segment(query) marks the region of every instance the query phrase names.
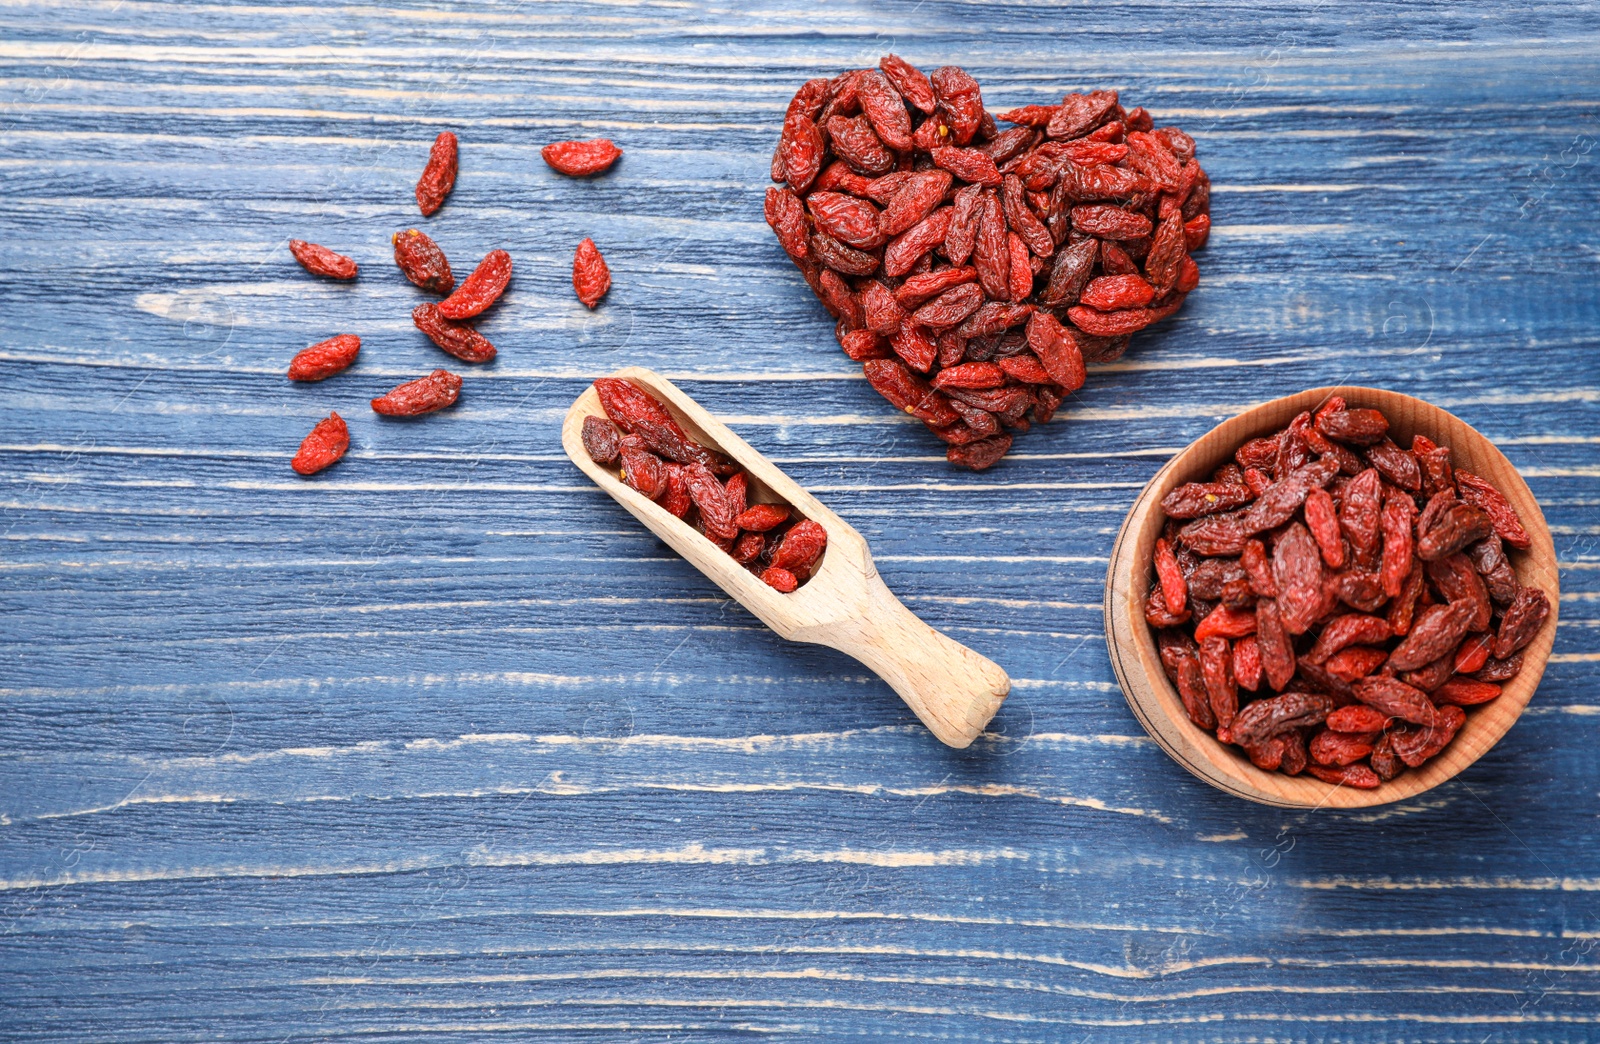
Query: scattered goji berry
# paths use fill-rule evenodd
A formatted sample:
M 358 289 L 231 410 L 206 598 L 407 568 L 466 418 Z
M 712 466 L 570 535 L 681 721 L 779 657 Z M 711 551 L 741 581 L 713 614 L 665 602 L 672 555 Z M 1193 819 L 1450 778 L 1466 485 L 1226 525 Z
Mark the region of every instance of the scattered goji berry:
M 616 463 L 620 450 L 620 445 L 623 435 L 620 429 L 608 418 L 587 415 L 584 420 L 581 431 L 581 438 L 586 451 L 592 460 L 603 465 L 610 465 Z
M 347 425 L 337 412 L 332 412 L 328 417 L 318 422 L 304 439 L 291 463 L 293 470 L 304 476 L 315 474 L 340 460 L 348 450 L 350 440 Z
M 457 358 L 470 363 L 483 363 L 491 361 L 496 355 L 496 347 L 468 323 L 449 320 L 439 313 L 438 306 L 433 303 L 423 303 L 414 308 L 412 314 L 414 325 L 434 342 L 440 349 Z
M 351 259 L 320 245 L 291 238 L 289 245 L 291 252 L 298 262 L 311 274 L 344 281 L 355 279 L 358 274 L 358 264 Z
M 430 375 L 399 385 L 381 397 L 371 400 L 372 409 L 379 414 L 391 416 L 413 416 L 433 412 L 452 405 L 458 400 L 463 378 L 442 369 L 436 369 Z
M 420 288 L 439 295 L 449 294 L 454 285 L 454 278 L 445 254 L 431 238 L 417 229 L 408 229 L 394 234 L 392 238 L 396 263 L 408 280 Z
M 429 217 L 440 208 L 452 190 L 458 173 L 458 142 L 455 134 L 447 131 L 439 134 L 431 147 L 429 159 L 416 186 L 415 195 L 422 214 Z
M 553 143 L 541 148 L 541 156 L 550 167 L 560 173 L 576 177 L 587 177 L 602 173 L 610 168 L 622 154 L 622 150 L 608 139 L 572 140 Z
M 344 371 L 356 361 L 361 345 L 359 335 L 343 334 L 309 346 L 295 355 L 290 364 L 287 375 L 290 380 L 305 382 L 319 381 Z
M 591 238 L 585 238 L 579 243 L 574 256 L 572 281 L 576 295 L 585 306 L 591 309 L 595 308 L 608 291 L 611 284 L 610 271 L 598 249 Z
M 458 320 L 470 318 L 481 313 L 498 300 L 508 285 L 512 275 L 512 259 L 504 249 L 496 249 L 489 252 L 455 291 L 438 305 L 440 314 L 449 319 Z

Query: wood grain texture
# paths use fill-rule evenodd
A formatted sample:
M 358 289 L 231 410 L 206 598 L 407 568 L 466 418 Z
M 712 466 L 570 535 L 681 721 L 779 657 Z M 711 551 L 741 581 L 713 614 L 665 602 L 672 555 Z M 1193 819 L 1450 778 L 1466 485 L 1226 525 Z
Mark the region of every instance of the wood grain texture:
M 1599 76 L 1600 14 L 1592 5 L 769 3 L 17 3 L 0 6 L 0 161 L 5 167 L 0 336 L 0 605 L 0 1033 L 13 1040 L 686 1039 L 886 1036 L 1009 1041 L 1588 1041 L 1600 1033 L 1595 666 L 1600 662 Z M 1501 446 L 1543 504 L 1561 567 L 1561 620 L 1544 683 L 1515 729 L 1467 772 L 1420 798 L 1378 810 L 1295 812 L 1252 806 L 1195 781 L 1145 736 L 1118 693 L 1101 635 L 1101 589 L 1115 530 L 1139 490 L 1172 454 L 1242 408 L 1301 389 L 1344 382 L 1400 390 L 1445 407 Z M 1100 85 L 1193 132 L 1216 188 L 1201 288 L 990 473 L 956 474 L 937 445 L 866 386 L 759 216 L 776 126 L 794 86 L 894 51 L 926 67 L 962 61 L 996 110 Z M 572 470 L 558 443 L 562 414 L 591 378 L 630 364 L 660 370 L 864 534 L 887 584 L 929 623 L 1008 669 L 1014 690 L 985 735 L 959 753 L 940 746 L 882 684 L 841 653 L 780 641 Z M 469 369 L 458 407 L 414 422 L 373 418 L 365 400 L 444 361 L 408 321 L 419 294 L 388 266 L 392 232 L 421 226 L 462 263 L 504 246 L 518 276 L 482 329 L 501 349 L 493 365 Z M 462 137 L 462 175 L 446 207 L 424 223 L 410 195 L 430 142 L 444 128 Z M 297 349 L 345 329 L 364 337 L 360 363 L 322 385 L 291 387 L 282 370 Z M 332 408 L 352 421 L 350 457 L 310 482 L 287 469 L 302 434 Z M 575 183 L 537 157 L 548 140 L 601 135 L 628 150 L 605 177 Z M 571 250 L 586 235 L 605 251 L 615 286 L 593 315 L 570 296 Z M 349 252 L 364 268 L 353 286 L 311 281 L 286 253 L 291 235 Z
M 1454 416 L 1414 397 L 1380 389 L 1345 386 L 1307 390 L 1262 404 L 1218 426 L 1169 460 L 1139 495 L 1117 535 L 1107 572 L 1105 622 L 1111 664 L 1130 708 L 1152 738 L 1193 774 L 1227 793 L 1274 806 L 1305 809 L 1369 807 L 1417 798 L 1465 770 L 1498 742 L 1522 714 L 1543 676 L 1559 623 L 1559 574 L 1553 542 L 1536 499 L 1508 459 L 1479 433 Z M 1550 618 L 1524 652 L 1523 668 L 1494 701 L 1471 710 L 1458 735 L 1439 756 L 1371 791 L 1332 785 L 1309 776 L 1293 777 L 1257 769 L 1238 749 L 1218 744 L 1213 733 L 1193 725 L 1163 668 L 1154 632 L 1145 619 L 1144 603 L 1153 582 L 1154 545 L 1167 519 L 1160 501 L 1182 482 L 1205 481 L 1247 441 L 1282 431 L 1301 411 L 1314 411 L 1336 395 L 1353 408 L 1379 409 L 1390 422 L 1390 439 L 1407 448 L 1418 433 L 1450 448 L 1453 466 L 1485 478 L 1503 492 L 1526 525 L 1532 544 L 1525 552 L 1510 549 L 1519 582 L 1546 592 L 1551 601 Z

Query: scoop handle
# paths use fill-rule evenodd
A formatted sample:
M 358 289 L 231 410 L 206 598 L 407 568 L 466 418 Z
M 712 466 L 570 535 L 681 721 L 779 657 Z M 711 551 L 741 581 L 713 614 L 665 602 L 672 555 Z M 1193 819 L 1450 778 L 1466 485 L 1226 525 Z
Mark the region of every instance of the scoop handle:
M 857 659 L 886 681 L 940 741 L 954 748 L 966 748 L 981 733 L 1009 692 L 1010 680 L 1005 671 L 994 662 L 955 641 L 923 622 L 896 598 L 874 571 L 868 579 L 864 611 L 829 628 L 829 632 L 818 641 Z

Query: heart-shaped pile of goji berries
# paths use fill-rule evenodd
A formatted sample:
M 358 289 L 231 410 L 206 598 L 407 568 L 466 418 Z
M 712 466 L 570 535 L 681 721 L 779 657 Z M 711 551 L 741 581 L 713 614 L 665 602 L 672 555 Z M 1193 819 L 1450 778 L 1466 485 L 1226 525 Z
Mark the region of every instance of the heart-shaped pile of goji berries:
M 947 443 L 950 462 L 977 470 L 994 464 L 1009 450 L 1014 432 L 1046 421 L 1085 378 L 1084 363 L 1119 358 L 1133 333 L 1174 313 L 1200 277 L 1190 252 L 1203 246 L 1209 231 L 1209 179 L 1196 161 L 1194 140 L 1175 127 L 1156 128 L 1143 108 L 1123 109 L 1114 90 L 1067 95 L 1059 105 L 1033 105 L 992 116 L 984 108 L 978 83 L 958 66 L 941 67 L 928 76 L 892 54 L 878 66 L 805 82 L 790 103 L 772 165 L 772 179 L 788 187 L 768 189 L 765 214 L 780 243 L 837 322 L 836 337 L 876 390 Z

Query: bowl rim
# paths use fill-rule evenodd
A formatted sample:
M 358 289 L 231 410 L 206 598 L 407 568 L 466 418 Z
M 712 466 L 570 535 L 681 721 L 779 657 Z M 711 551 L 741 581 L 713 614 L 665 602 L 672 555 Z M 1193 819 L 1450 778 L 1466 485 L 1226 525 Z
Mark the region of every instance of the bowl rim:
M 1191 774 L 1226 792 L 1257 803 L 1294 808 L 1364 808 L 1415 797 L 1464 771 L 1499 741 L 1520 716 L 1540 682 L 1553 645 L 1559 611 L 1559 577 L 1552 540 L 1541 508 L 1514 465 L 1488 438 L 1445 409 L 1397 391 L 1351 385 L 1314 388 L 1259 403 L 1218 424 L 1168 460 L 1139 493 L 1119 529 L 1108 565 L 1104 604 L 1105 631 L 1112 666 L 1128 705 L 1152 739 Z M 1360 790 L 1302 775 L 1295 778 L 1256 768 L 1233 746 L 1225 746 L 1190 721 L 1160 663 L 1153 630 L 1143 618 L 1143 598 L 1148 589 L 1153 543 L 1166 519 L 1158 503 L 1176 485 L 1208 474 L 1248 439 L 1284 427 L 1297 413 L 1339 394 L 1353 406 L 1378 406 L 1390 420 L 1392 431 L 1429 434 L 1483 471 L 1485 461 L 1495 467 L 1495 484 L 1513 502 L 1533 542 L 1513 563 L 1520 582 L 1543 588 L 1552 602 L 1548 620 L 1524 651 L 1524 667 L 1493 702 L 1469 709 L 1467 723 L 1443 753 L 1373 790 Z M 1456 448 L 1463 440 L 1471 444 L 1471 453 Z

